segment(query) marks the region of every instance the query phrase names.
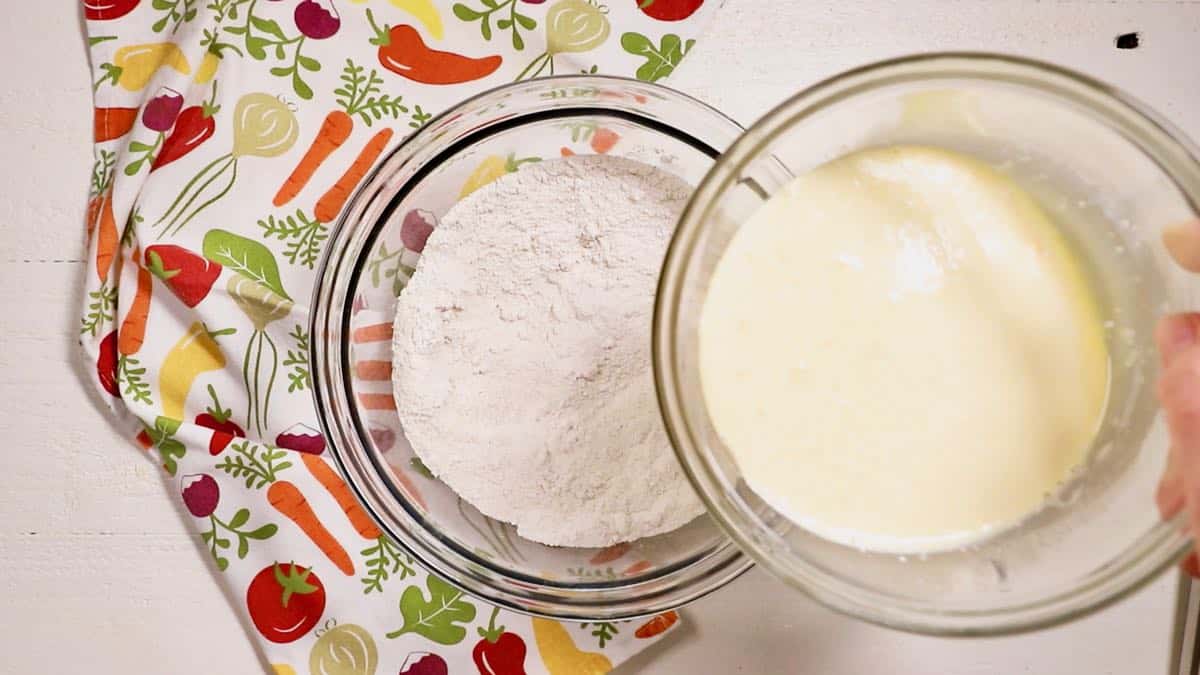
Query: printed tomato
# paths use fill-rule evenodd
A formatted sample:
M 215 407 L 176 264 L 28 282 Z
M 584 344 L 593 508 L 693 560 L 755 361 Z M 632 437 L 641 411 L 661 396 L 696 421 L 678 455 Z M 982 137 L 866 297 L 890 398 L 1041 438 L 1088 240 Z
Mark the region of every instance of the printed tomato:
M 703 4 L 703 0 L 637 0 L 639 9 L 645 14 L 660 21 L 678 21 L 688 18 Z
M 252 580 L 247 590 L 246 601 L 251 619 L 259 633 L 269 641 L 282 644 L 298 640 L 316 626 L 326 606 L 326 592 L 321 581 L 311 570 L 292 563 L 286 564 L 276 563 L 261 570 Z

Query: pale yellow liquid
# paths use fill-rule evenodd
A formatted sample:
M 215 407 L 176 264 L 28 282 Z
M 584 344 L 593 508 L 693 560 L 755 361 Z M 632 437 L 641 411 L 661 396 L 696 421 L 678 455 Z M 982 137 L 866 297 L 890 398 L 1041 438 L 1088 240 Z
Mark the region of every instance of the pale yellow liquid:
M 965 156 L 931 148 L 899 147 L 854 153 L 799 177 L 770 199 L 735 235 L 715 270 L 700 318 L 699 347 L 703 392 L 715 429 L 730 449 L 749 486 L 790 519 L 821 536 L 862 548 L 899 552 L 930 551 L 968 544 L 1037 510 L 1085 456 L 1105 408 L 1110 366 L 1100 314 L 1082 265 L 1039 205 L 1011 180 Z

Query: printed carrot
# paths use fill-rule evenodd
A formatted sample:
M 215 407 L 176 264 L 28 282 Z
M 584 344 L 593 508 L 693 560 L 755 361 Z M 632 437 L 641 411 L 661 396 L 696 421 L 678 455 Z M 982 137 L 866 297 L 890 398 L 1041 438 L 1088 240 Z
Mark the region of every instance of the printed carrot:
M 115 107 L 110 108 L 95 108 L 94 113 L 94 141 L 100 143 L 120 138 L 132 130 L 137 121 L 139 108 Z
M 316 137 L 298 164 L 282 185 L 274 198 L 273 203 L 276 207 L 281 207 L 294 199 L 305 186 L 325 160 L 350 137 L 354 124 L 353 119 L 344 110 L 335 110 L 328 113 Z
M 97 225 L 97 240 L 96 257 L 97 273 L 101 283 L 106 283 L 114 259 L 119 245 L 119 236 L 112 204 L 112 193 L 111 189 L 103 198 Z
M 650 569 L 654 566 L 652 563 L 646 560 L 642 560 L 632 564 L 622 572 L 622 576 L 632 576 Z
M 118 335 L 118 351 L 124 356 L 129 356 L 138 352 L 144 341 L 151 301 L 153 276 L 148 269 L 139 266 L 137 274 L 137 286 L 132 304 L 121 325 Z M 135 260 L 139 257 L 135 254 Z
M 639 639 L 647 639 L 662 634 L 673 626 L 678 620 L 678 614 L 674 611 L 668 611 L 653 617 L 635 630 L 634 636 Z
M 318 456 L 309 454 L 300 454 L 302 461 L 312 474 L 326 489 L 334 498 L 358 533 L 364 538 L 370 540 L 377 539 L 383 534 L 364 511 L 346 484 L 329 465 L 325 460 Z
M 393 332 L 394 328 L 392 322 L 375 324 L 364 326 L 355 329 L 352 339 L 354 343 L 364 343 L 382 341 L 391 341 L 393 337 Z
M 269 487 L 267 494 L 269 503 L 279 512 L 298 526 L 330 560 L 340 570 L 347 576 L 354 575 L 354 565 L 348 553 L 319 520 L 309 503 L 296 486 L 289 481 L 277 481 Z
M 360 393 L 359 396 L 360 405 L 367 410 L 396 410 L 395 398 L 390 394 L 376 393 Z
M 622 542 L 603 549 L 596 553 L 588 562 L 593 565 L 601 565 L 615 561 L 621 558 L 631 549 L 631 545 L 627 542 Z
M 332 222 L 338 215 L 351 194 L 383 151 L 393 135 L 391 128 L 385 128 L 376 134 L 366 145 L 352 164 L 342 176 L 321 198 L 316 205 L 314 213 L 316 220 L 325 223 Z
M 610 151 L 620 139 L 619 134 L 607 128 L 599 127 L 593 132 L 590 144 L 592 149 L 599 154 L 604 154 Z
M 358 379 L 370 381 L 390 381 L 392 373 L 392 365 L 391 361 L 385 360 L 362 360 L 355 363 L 355 374 Z

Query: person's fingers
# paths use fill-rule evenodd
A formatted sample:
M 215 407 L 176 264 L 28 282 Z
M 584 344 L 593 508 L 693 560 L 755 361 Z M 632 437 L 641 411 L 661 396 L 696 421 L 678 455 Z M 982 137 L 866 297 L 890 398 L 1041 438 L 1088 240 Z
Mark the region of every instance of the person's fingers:
M 1175 516 L 1183 507 L 1185 503 L 1185 487 L 1184 476 L 1177 448 L 1173 446 L 1169 449 L 1168 465 L 1161 478 L 1156 491 L 1155 498 L 1162 519 L 1167 520 Z
M 1190 346 L 1197 343 L 1197 339 L 1200 335 L 1200 313 L 1185 313 L 1164 316 L 1159 321 L 1155 330 L 1155 338 L 1158 348 L 1162 365 L 1166 367 L 1173 361 L 1175 356 Z
M 1200 220 L 1194 220 L 1177 225 L 1169 226 L 1162 231 L 1162 240 L 1168 252 L 1178 265 L 1191 272 L 1200 272 Z
M 1200 559 L 1195 552 L 1191 552 L 1180 564 L 1180 567 L 1183 572 L 1193 577 L 1200 578 Z

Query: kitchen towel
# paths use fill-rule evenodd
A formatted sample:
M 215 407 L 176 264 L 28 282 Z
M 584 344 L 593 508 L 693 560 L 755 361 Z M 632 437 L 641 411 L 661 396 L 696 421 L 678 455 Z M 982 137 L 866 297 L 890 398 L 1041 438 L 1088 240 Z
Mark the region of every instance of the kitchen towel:
M 552 74 L 604 72 L 655 82 L 667 77 L 692 48 L 703 21 L 717 9 L 713 0 L 548 0 L 83 0 L 95 86 L 95 156 L 88 213 L 89 249 L 80 339 L 99 389 L 130 436 L 163 471 L 211 558 L 216 581 L 229 587 L 274 672 L 337 675 L 472 673 L 588 674 L 605 672 L 674 627 L 674 613 L 632 623 L 557 623 L 495 609 L 425 571 L 366 520 L 328 459 L 316 424 L 307 359 L 309 299 L 314 272 L 331 224 L 366 171 L 395 144 L 453 103 L 501 83 Z

